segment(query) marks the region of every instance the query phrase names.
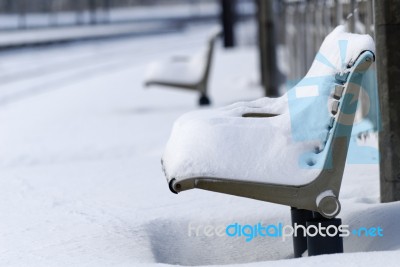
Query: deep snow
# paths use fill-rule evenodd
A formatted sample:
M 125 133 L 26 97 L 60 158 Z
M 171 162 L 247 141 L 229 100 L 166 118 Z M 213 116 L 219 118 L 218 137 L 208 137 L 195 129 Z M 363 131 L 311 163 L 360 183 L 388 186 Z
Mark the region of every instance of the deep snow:
M 399 203 L 379 204 L 379 173 L 377 164 L 361 165 L 347 165 L 340 198 L 342 205 L 341 219 L 352 227 L 381 226 L 384 230 L 384 237 L 377 238 L 352 236 L 345 239 L 345 254 L 292 259 L 292 240 L 264 239 L 259 238 L 247 243 L 241 238 L 188 236 L 188 226 L 201 224 L 226 225 L 236 222 L 253 224 L 259 222 L 268 223 L 289 222 L 289 208 L 283 206 L 198 190 L 176 195 L 170 193 L 160 166 L 160 159 L 174 121 L 183 113 L 196 109 L 197 95 L 189 92 L 160 88 L 146 90 L 141 86 L 146 64 L 151 61 L 166 59 L 173 54 L 186 54 L 201 48 L 207 29 L 197 28 L 183 34 L 91 43 L 20 51 L 0 54 L 0 215 L 0 266 L 159 266 L 163 264 L 197 265 L 245 263 L 245 266 L 305 266 L 321 264 L 325 266 L 396 266 L 400 253 Z M 222 106 L 240 100 L 257 99 L 263 94 L 257 84 L 257 55 L 252 47 L 225 51 L 217 49 L 210 91 L 215 106 Z M 376 140 L 369 138 L 370 143 L 376 146 Z

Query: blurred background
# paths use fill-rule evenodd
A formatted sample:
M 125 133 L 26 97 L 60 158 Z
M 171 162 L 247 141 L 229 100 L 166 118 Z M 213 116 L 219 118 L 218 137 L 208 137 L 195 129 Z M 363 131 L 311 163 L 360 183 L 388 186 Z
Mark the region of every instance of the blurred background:
M 281 95 L 303 77 L 309 68 L 325 36 L 338 25 L 346 24 L 350 32 L 369 34 L 374 37 L 374 9 L 373 0 L 187 0 L 83 0 L 1 0 L 0 5 L 0 68 L 5 69 L 0 75 L 0 85 L 12 82 L 14 78 L 23 79 L 37 75 L 45 76 L 49 67 L 43 67 L 55 59 L 53 55 L 34 63 L 43 66 L 42 71 L 23 68 L 16 69 L 10 74 L 10 67 L 1 57 L 11 53 L 15 54 L 29 49 L 31 57 L 39 50 L 70 47 L 101 46 L 105 49 L 106 44 L 114 41 L 127 46 L 131 43 L 138 44 L 147 38 L 157 36 L 158 49 L 153 50 L 160 56 L 150 57 L 140 65 L 145 70 L 149 62 L 164 61 L 178 53 L 195 54 L 204 49 L 214 27 L 219 26 L 222 32 L 222 39 L 211 44 L 221 51 L 209 56 L 206 63 L 196 63 L 199 68 L 210 67 L 201 88 L 195 88 L 207 97 L 204 103 L 209 103 L 208 89 L 229 96 L 229 91 L 218 87 L 236 86 L 237 82 L 217 86 L 210 80 L 213 76 L 213 58 L 222 55 L 245 50 L 255 57 L 251 64 L 253 73 L 245 74 L 237 68 L 232 68 L 228 73 L 241 72 L 243 77 L 235 77 L 242 81 L 242 87 L 261 89 L 259 94 L 273 97 Z M 174 47 L 168 48 L 164 41 L 173 36 L 182 36 Z M 64 58 L 66 65 L 62 69 L 67 70 L 72 66 L 81 68 L 68 58 Z M 144 83 L 149 79 L 144 73 L 140 80 Z M 136 53 L 131 45 L 130 57 Z M 102 55 L 98 55 L 96 61 L 100 60 Z M 129 56 L 122 51 L 118 54 Z M 109 45 L 109 49 L 119 49 Z M 70 56 L 79 54 L 74 51 Z M 171 75 L 163 70 L 164 75 Z M 256 97 L 249 94 L 249 98 Z M 87 63 L 92 64 L 89 59 Z M 221 81 L 228 79 L 217 79 Z
M 1 0 L 0 5 L 0 50 L 20 47 L 120 37 L 136 37 L 148 35 L 182 32 L 195 25 L 210 27 L 214 24 L 221 25 L 224 34 L 224 47 L 252 46 L 258 50 L 258 60 L 260 76 L 260 82 L 267 96 L 279 96 L 283 91 L 279 89 L 287 77 L 292 82 L 302 77 L 308 69 L 324 37 L 337 25 L 347 23 L 351 32 L 374 34 L 373 0 L 273 0 L 269 1 L 253 0 L 89 0 Z

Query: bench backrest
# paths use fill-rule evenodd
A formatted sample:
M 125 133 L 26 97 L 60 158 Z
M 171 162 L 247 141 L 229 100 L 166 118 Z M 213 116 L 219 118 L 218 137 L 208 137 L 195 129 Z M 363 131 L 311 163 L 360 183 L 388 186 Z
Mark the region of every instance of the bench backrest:
M 207 86 L 208 79 L 210 74 L 211 67 L 215 46 L 216 41 L 221 34 L 221 30 L 222 29 L 218 28 L 214 30 L 213 30 L 209 37 L 208 41 L 207 42 L 206 54 L 201 56 L 205 56 L 205 62 L 204 71 L 198 86 L 198 88 L 200 91 L 205 93 Z

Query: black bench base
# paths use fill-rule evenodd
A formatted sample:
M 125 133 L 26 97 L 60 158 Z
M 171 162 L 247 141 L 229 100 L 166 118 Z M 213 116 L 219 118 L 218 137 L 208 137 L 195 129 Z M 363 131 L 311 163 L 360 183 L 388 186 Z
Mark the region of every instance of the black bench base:
M 327 254 L 343 253 L 343 239 L 339 234 L 341 233 L 335 230 L 341 225 L 341 219 L 337 218 L 328 219 L 323 217 L 318 213 L 307 210 L 294 208 L 292 206 L 291 210 L 292 226 L 304 226 L 305 229 L 313 228 L 310 229 L 311 235 L 306 235 L 302 227 L 298 227 L 297 234 L 293 236 L 294 258 L 300 258 L 308 249 L 308 256 L 313 256 Z M 330 227 L 329 236 L 326 232 L 326 230 L 330 225 L 335 227 Z M 314 229 L 325 229 L 318 232 Z M 331 235 L 336 232 L 336 235 L 330 236 Z
M 199 99 L 198 104 L 201 106 L 206 106 L 211 104 L 211 102 L 209 98 L 206 94 L 201 94 L 200 98 Z

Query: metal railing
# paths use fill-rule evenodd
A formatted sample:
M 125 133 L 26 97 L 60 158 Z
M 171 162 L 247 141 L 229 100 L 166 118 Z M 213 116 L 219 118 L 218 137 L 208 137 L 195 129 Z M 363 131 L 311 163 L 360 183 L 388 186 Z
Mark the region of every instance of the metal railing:
M 340 24 L 347 24 L 350 31 L 357 33 L 365 33 L 374 36 L 373 4 L 373 0 L 288 0 L 284 1 L 279 1 L 278 14 L 278 28 L 284 27 L 279 32 L 278 40 L 285 45 L 288 65 L 287 79 L 294 81 L 305 75 L 312 63 L 316 53 L 327 34 Z
M 364 34 L 369 34 L 374 38 L 374 19 L 373 0 L 286 0 L 279 2 L 276 20 L 277 22 L 279 48 L 283 46 L 286 64 L 286 87 L 288 89 L 295 85 L 306 73 L 311 66 L 315 56 L 325 37 L 338 25 L 345 24 L 350 32 Z M 379 120 L 379 109 L 377 89 L 373 88 L 368 92 L 361 90 L 360 95 L 361 106 L 357 112 L 356 117 L 360 119 L 366 117 L 368 117 L 373 126 L 374 131 L 380 129 Z M 376 85 L 375 66 L 371 68 L 373 74 L 367 75 L 368 83 Z
M 116 22 L 123 22 L 135 19 L 135 15 L 141 12 L 132 12 L 138 7 L 154 7 L 171 6 L 175 5 L 186 6 L 186 13 L 190 13 L 191 17 L 204 17 L 203 7 L 209 4 L 216 4 L 216 0 L 114 0 L 2 0 L 0 3 L 0 30 L 5 29 L 9 30 L 42 27 L 50 27 L 107 23 Z M 159 11 L 157 16 L 161 16 Z

